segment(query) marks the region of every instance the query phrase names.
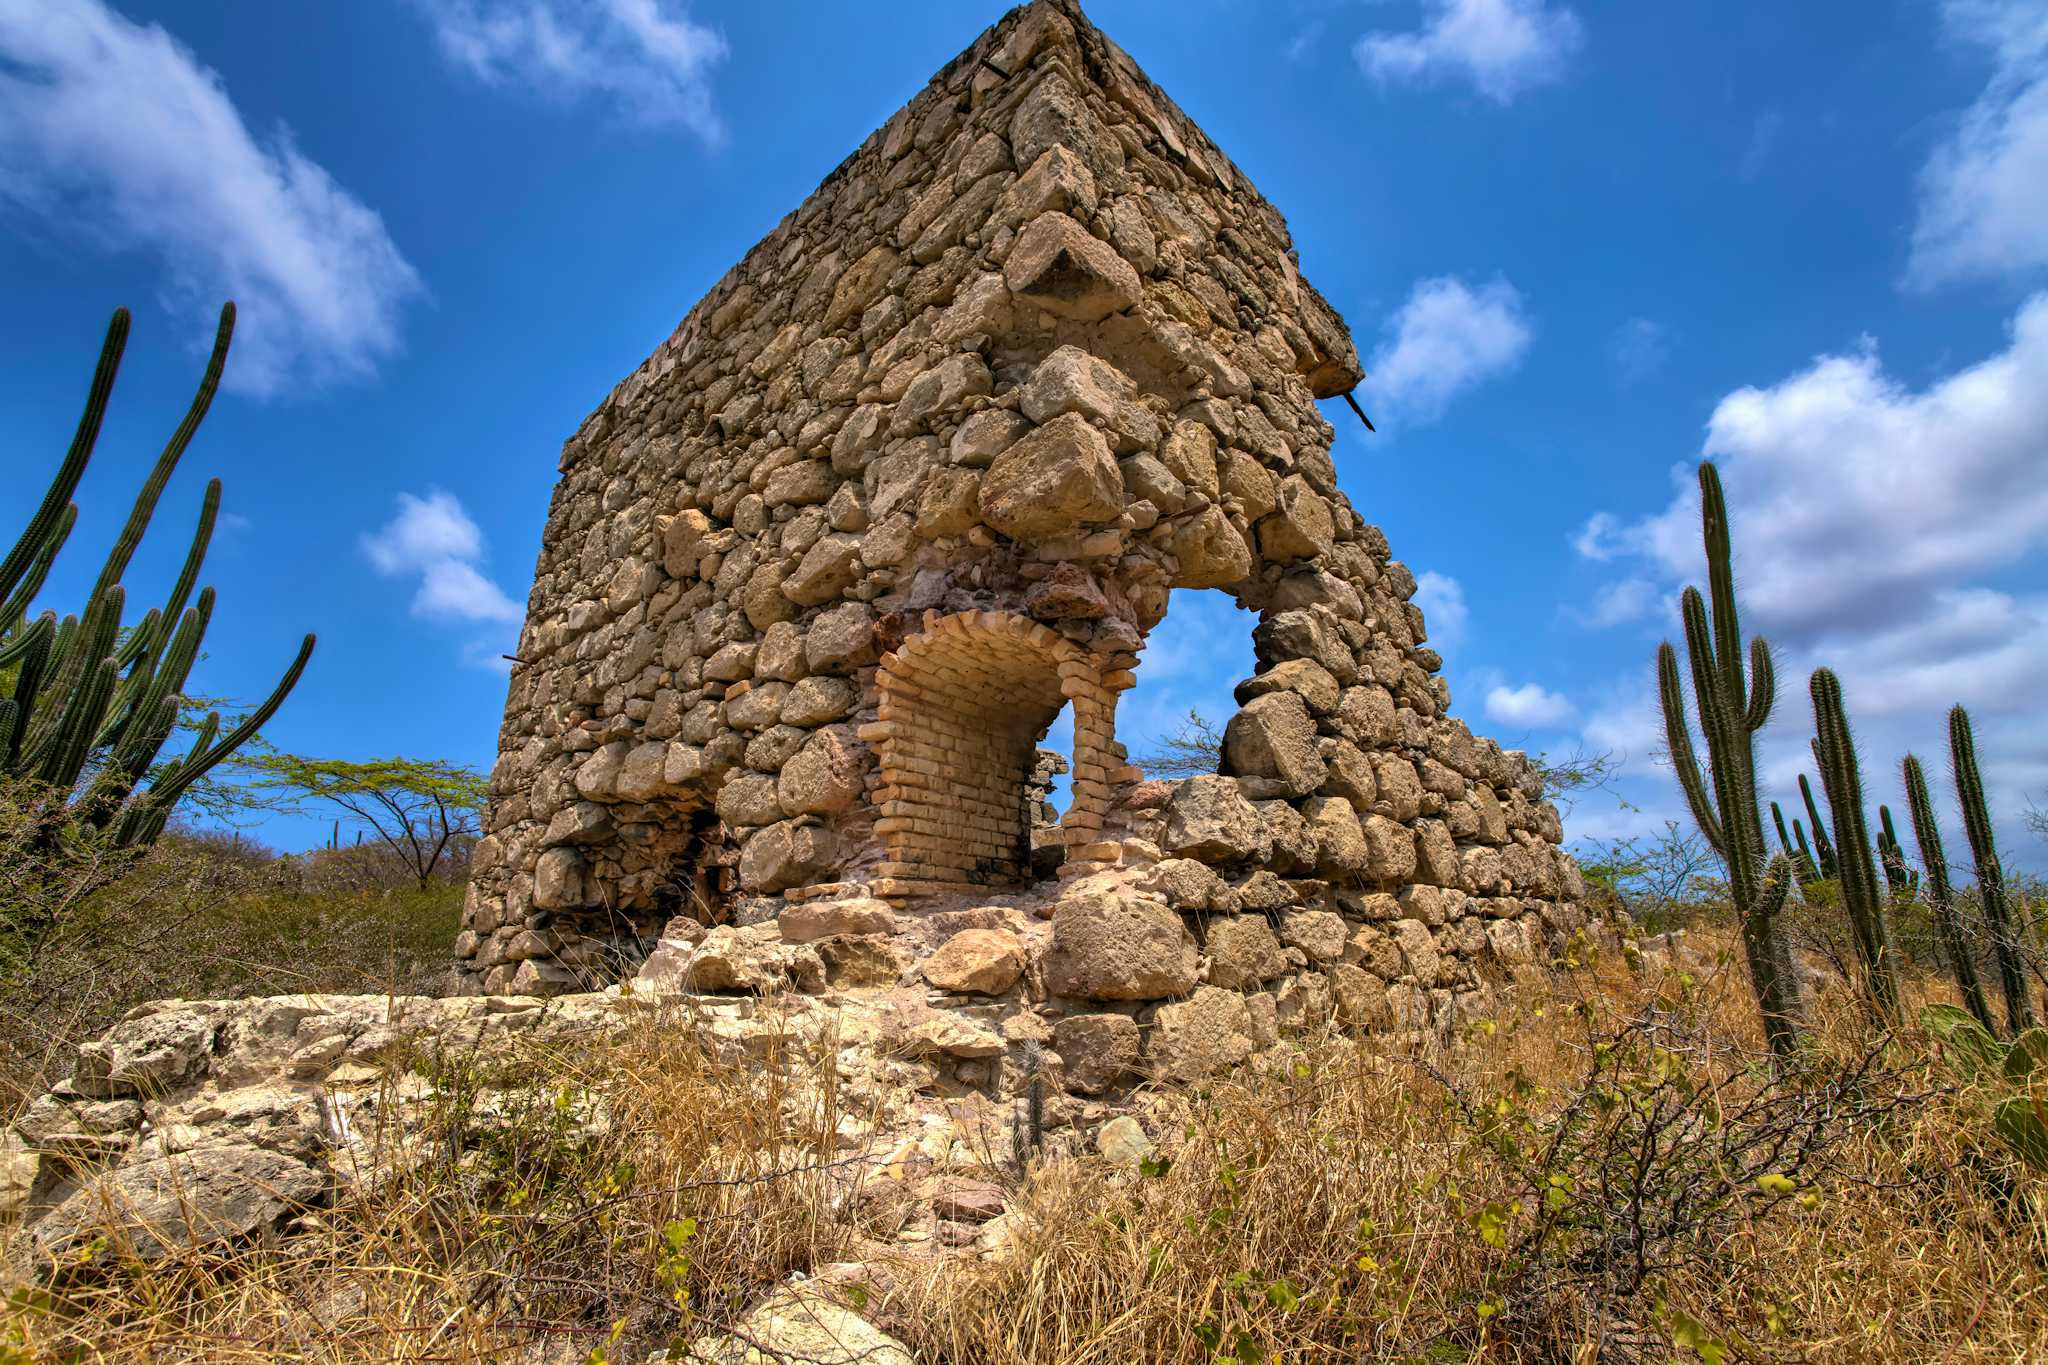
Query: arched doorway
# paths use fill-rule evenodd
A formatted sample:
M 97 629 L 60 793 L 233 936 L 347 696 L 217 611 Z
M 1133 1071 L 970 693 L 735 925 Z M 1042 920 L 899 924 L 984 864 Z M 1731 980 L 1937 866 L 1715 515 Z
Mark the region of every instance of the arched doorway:
M 1092 841 L 1108 808 L 1113 770 L 1122 765 L 1113 740 L 1115 692 L 1105 685 L 1101 662 L 1085 650 L 1030 619 L 999 612 L 969 612 L 943 617 L 927 612 L 923 630 L 882 660 L 878 672 L 878 720 L 861 731 L 879 755 L 878 828 L 886 850 L 875 887 L 881 895 L 908 896 L 1024 884 L 1030 880 L 1031 783 L 1039 740 L 1065 703 L 1074 704 L 1073 792 L 1062 820 L 1061 841 L 1071 846 Z

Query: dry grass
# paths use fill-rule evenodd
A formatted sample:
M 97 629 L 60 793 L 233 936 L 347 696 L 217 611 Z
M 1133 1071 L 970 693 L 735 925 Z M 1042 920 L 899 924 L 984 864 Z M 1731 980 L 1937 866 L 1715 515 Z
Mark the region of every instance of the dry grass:
M 1778 1077 L 1764 1060 L 1738 968 L 1643 986 L 1611 960 L 1445 1042 L 1312 1040 L 1195 1093 L 1157 1097 L 1151 1125 L 1167 1160 L 1133 1172 L 1073 1159 L 1042 1163 L 1014 1194 L 1015 1258 L 894 1265 L 864 1310 L 927 1362 L 1250 1360 L 2018 1362 L 2048 1360 L 2048 1183 L 2019 1171 L 1989 1137 L 1981 1105 L 1912 1039 L 1872 1040 L 1852 999 L 1822 1000 L 1810 1055 Z M 869 1231 L 840 1217 L 847 1172 L 829 1071 L 712 1057 L 680 1019 L 649 1017 L 578 1055 L 521 1058 L 507 1071 L 421 1058 L 443 1095 L 410 1171 L 344 1197 L 295 1240 L 77 1281 L 9 1327 L 31 1358 L 95 1360 L 632 1360 L 729 1319 L 786 1274 L 855 1255 Z

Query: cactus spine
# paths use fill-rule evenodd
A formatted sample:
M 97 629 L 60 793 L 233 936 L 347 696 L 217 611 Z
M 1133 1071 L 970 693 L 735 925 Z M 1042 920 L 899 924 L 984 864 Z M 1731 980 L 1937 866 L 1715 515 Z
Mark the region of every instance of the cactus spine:
M 1837 881 L 1839 871 L 1835 849 L 1829 838 L 1826 825 L 1821 817 L 1806 775 L 1802 773 L 1798 778 L 1798 785 L 1808 816 L 1808 825 L 1813 833 L 1815 864 L 1820 879 L 1828 881 Z
M 1976 958 L 1964 932 L 1952 892 L 1942 840 L 1929 795 L 1924 772 L 1918 758 L 1910 754 L 1901 762 L 1910 818 L 1923 865 L 1930 903 L 1969 1012 L 1989 1032 L 1996 1032 L 1977 969 Z
M 1668 641 L 1659 646 L 1657 657 L 1660 700 L 1673 765 L 1697 825 L 1725 864 L 1766 1035 L 1775 1053 L 1788 1053 L 1795 1043 L 1798 1012 L 1796 978 L 1777 916 L 1785 904 L 1793 867 L 1789 857 L 1767 858 L 1756 787 L 1753 736 L 1767 722 L 1775 699 L 1772 655 L 1761 637 L 1749 642 L 1749 677 L 1745 680 L 1743 644 L 1734 596 L 1732 556 L 1725 501 L 1716 469 L 1710 462 L 1700 465 L 1701 511 L 1712 604 L 1711 612 L 1696 587 L 1685 588 L 1681 603 L 1695 702 L 1708 754 L 1711 792 L 1696 757 L 1675 650 Z
M 2034 1025 L 2036 1021 L 2024 973 L 1976 755 L 1971 723 L 1967 711 L 1958 704 L 1950 712 L 1950 741 L 1952 770 L 1977 876 L 1983 911 L 1990 934 L 2006 1007 L 2009 1030 L 2014 1035 Z
M 1864 807 L 1859 763 L 1844 709 L 1839 681 L 1830 669 L 1816 669 L 1809 683 L 1817 732 L 1814 747 L 1833 823 L 1833 837 L 1842 902 L 1849 916 L 1870 995 L 1881 1017 L 1890 1025 L 1898 1022 L 1898 994 L 1893 953 L 1885 913 L 1885 897 L 1880 893 Z
M 110 323 L 79 424 L 66 455 L 18 541 L 0 564 L 0 667 L 15 665 L 13 693 L 0 704 L 0 773 L 37 780 L 50 793 L 43 811 L 50 847 L 77 832 L 108 832 L 119 846 L 147 844 L 160 834 L 178 797 L 266 723 L 295 685 L 315 644 L 309 634 L 280 683 L 248 719 L 223 738 L 215 715 L 200 727 L 199 741 L 183 760 L 163 765 L 140 791 L 177 722 L 187 675 L 195 662 L 215 603 L 211 587 L 193 595 L 218 512 L 220 481 L 208 483 L 192 541 L 170 593 L 122 638 L 121 621 L 126 595 L 121 580 L 151 521 L 159 498 L 210 407 L 225 364 L 236 316 L 232 302 L 223 307 L 211 356 L 191 405 L 146 479 L 88 595 L 82 616 L 60 619 L 51 611 L 30 620 L 27 612 L 76 521 L 75 494 L 97 440 L 131 324 L 127 310 L 117 310 Z
M 1888 807 L 1879 804 L 1880 828 L 1877 838 L 1877 853 L 1890 893 L 1894 898 L 1911 899 L 1918 894 L 1919 874 L 1910 871 Z

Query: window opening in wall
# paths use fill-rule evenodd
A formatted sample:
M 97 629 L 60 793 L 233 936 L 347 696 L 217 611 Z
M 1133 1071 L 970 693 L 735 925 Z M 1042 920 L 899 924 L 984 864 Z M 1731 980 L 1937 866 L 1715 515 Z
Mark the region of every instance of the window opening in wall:
M 1236 684 L 1252 676 L 1257 667 L 1251 636 L 1258 619 L 1225 592 L 1211 589 L 1183 589 L 1172 592 L 1165 618 L 1151 630 L 1136 673 L 1136 685 L 1122 696 L 1118 709 L 1118 728 L 1135 764 L 1150 778 L 1176 778 L 1218 772 L 1222 731 L 1237 707 L 1233 694 Z

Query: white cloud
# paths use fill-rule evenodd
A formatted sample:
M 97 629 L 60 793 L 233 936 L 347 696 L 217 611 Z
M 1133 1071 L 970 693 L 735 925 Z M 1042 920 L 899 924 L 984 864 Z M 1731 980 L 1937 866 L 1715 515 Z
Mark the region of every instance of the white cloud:
M 1980 98 L 1962 113 L 1951 135 L 1935 148 L 1920 175 L 1918 207 L 1905 281 L 1922 288 L 1953 280 L 2004 274 L 2048 265 L 2048 11 L 2035 0 L 1947 0 L 1942 11 L 1949 35 L 1991 52 L 1994 70 Z
M 1417 589 L 1413 597 L 1414 604 L 1422 611 L 1431 641 L 1441 654 L 1454 649 L 1462 640 L 1469 616 L 1469 610 L 1462 586 L 1456 579 L 1434 571 L 1425 571 L 1417 576 Z
M 1609 627 L 1640 619 L 1648 614 L 1664 595 L 1656 583 L 1644 577 L 1631 577 L 1607 584 L 1597 593 L 1591 608 L 1572 613 L 1584 624 L 1595 627 Z
M 524 610 L 484 575 L 479 566 L 484 550 L 481 532 L 454 495 L 433 489 L 423 498 L 400 492 L 398 513 L 380 530 L 362 537 L 363 551 L 378 570 L 389 577 L 419 576 L 419 585 L 410 609 L 416 616 L 433 618 L 518 624 L 524 617 Z
M 433 25 L 438 46 L 449 60 L 485 83 L 530 86 L 550 98 L 567 101 L 594 95 L 608 100 L 629 119 L 652 125 L 680 124 L 714 147 L 724 141 L 725 129 L 713 106 L 709 70 L 728 55 L 728 45 L 717 31 L 689 19 L 681 6 L 665 0 L 416 0 Z
M 1362 68 L 1377 80 L 1423 80 L 1448 76 L 1469 80 L 1481 94 L 1505 106 L 1527 89 L 1561 80 L 1585 41 L 1584 26 L 1572 9 L 1549 7 L 1544 0 L 1425 0 L 1423 27 L 1413 32 L 1374 31 L 1360 38 L 1354 55 Z
M 1398 420 L 1424 423 L 1438 419 L 1454 396 L 1482 382 L 1513 370 L 1525 355 L 1533 335 L 1519 293 L 1505 279 L 1497 278 L 1475 291 L 1454 276 L 1419 280 L 1388 327 L 1390 334 L 1374 352 L 1369 368 L 1369 389 L 1383 408 Z
M 281 126 L 260 142 L 248 129 L 218 76 L 159 25 L 137 25 L 96 0 L 0 0 L 0 204 L 50 239 L 112 252 L 141 252 L 161 260 L 165 305 L 204 321 L 206 338 L 220 300 L 233 297 L 239 312 L 235 348 L 223 382 L 235 390 L 265 395 L 302 380 L 361 377 L 399 349 L 399 306 L 421 286 L 378 216 L 303 154 Z
M 1484 713 L 1488 719 L 1501 724 L 1524 727 L 1557 727 L 1573 716 L 1574 709 L 1568 699 L 1535 683 L 1528 683 L 1518 687 L 1494 686 L 1485 694 Z
M 2027 800 L 2048 790 L 2048 728 L 2039 711 L 2039 679 L 2048 668 L 2048 596 L 2007 592 L 1983 581 L 1992 573 L 2037 561 L 2048 548 L 2048 492 L 2040 477 L 2048 441 L 2048 293 L 2020 307 L 2004 350 L 1915 390 L 1886 374 L 1873 342 L 1848 355 L 1828 355 L 1770 387 L 1742 389 L 1723 398 L 1710 419 L 1702 454 L 1717 461 L 1729 500 L 1745 628 L 1770 639 L 1779 652 L 1778 717 L 1766 735 L 1762 773 L 1781 797 L 1792 775 L 1811 764 L 1804 745 L 1813 731 L 1806 676 L 1822 664 L 1838 671 L 1858 730 L 1870 799 L 1897 802 L 1897 761 L 1909 748 L 1936 762 L 1945 752 L 1944 711 L 1957 701 L 1971 707 L 2000 825 L 2016 829 Z M 1671 591 L 1684 582 L 1704 582 L 1696 487 L 1690 465 L 1674 471 L 1677 490 L 1665 510 L 1633 522 L 1595 518 L 1581 535 Z
M 1622 378 L 1628 382 L 1638 381 L 1657 373 L 1668 359 L 1675 343 L 1674 331 L 1666 324 L 1648 318 L 1636 317 L 1627 320 L 1615 330 L 1613 342 L 1614 359 Z

